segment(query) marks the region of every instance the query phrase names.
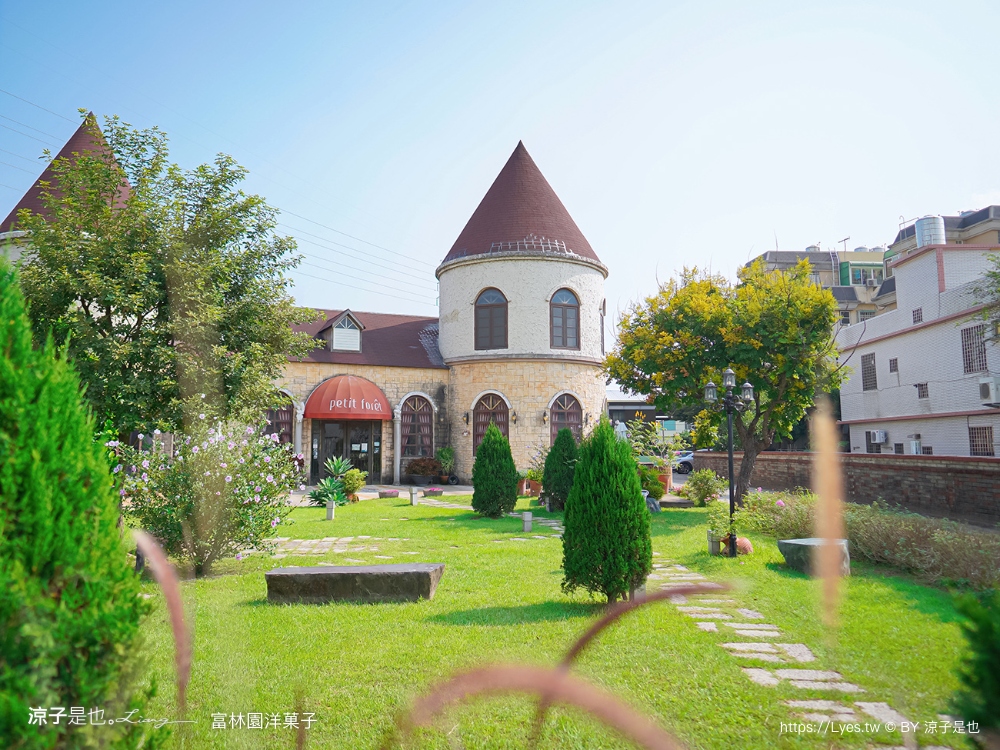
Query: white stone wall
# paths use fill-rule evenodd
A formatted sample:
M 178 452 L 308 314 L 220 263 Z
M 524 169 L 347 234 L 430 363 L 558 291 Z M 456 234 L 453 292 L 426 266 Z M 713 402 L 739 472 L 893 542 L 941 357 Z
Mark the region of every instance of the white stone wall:
M 491 258 L 487 256 L 475 256 L 446 268 L 440 275 L 440 318 L 439 347 L 446 362 L 481 356 L 550 356 L 597 361 L 603 360 L 601 345 L 601 306 L 604 300 L 604 274 L 594 266 L 557 257 Z M 474 318 L 475 302 L 480 293 L 489 286 L 500 290 L 508 300 L 508 349 L 476 351 L 474 339 Z M 549 299 L 561 288 L 573 290 L 580 302 L 580 350 L 550 348 Z
M 997 423 L 994 436 L 1000 440 L 1000 411 L 982 405 L 979 395 L 979 378 L 1000 376 L 1000 347 L 986 342 L 987 372 L 965 374 L 963 364 L 961 330 L 984 321 L 963 314 L 979 303 L 971 290 L 986 267 L 981 250 L 962 251 L 949 249 L 944 252 L 946 291 L 939 292 L 937 255 L 932 250 L 900 266 L 896 271 L 898 308 L 868 321 L 841 329 L 837 335 L 841 361 L 851 369 L 841 391 L 842 420 L 862 422 L 850 425 L 852 452 L 866 452 L 865 430 L 886 430 L 890 442 L 881 449 L 891 453 L 893 443 L 904 443 L 906 453 L 911 452 L 907 435 L 920 433 L 924 444 L 933 447 L 935 455 L 969 456 L 968 425 Z M 878 389 L 864 392 L 861 371 L 862 356 L 874 353 Z M 916 307 L 922 308 L 924 322 L 915 325 L 911 314 Z M 927 383 L 928 399 L 918 398 L 918 383 Z M 934 418 L 934 414 L 973 412 L 965 416 Z M 890 372 L 890 359 L 897 359 L 898 372 Z M 917 417 L 898 421 L 897 417 Z

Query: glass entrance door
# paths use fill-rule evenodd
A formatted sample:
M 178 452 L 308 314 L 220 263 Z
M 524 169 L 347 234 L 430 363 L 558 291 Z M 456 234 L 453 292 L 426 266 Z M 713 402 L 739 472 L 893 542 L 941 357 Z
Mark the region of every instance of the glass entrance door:
M 382 421 L 329 421 L 313 420 L 313 434 L 320 436 L 318 450 L 318 461 L 313 464 L 311 480 L 314 484 L 326 476 L 325 463 L 329 458 L 340 457 L 349 459 L 353 467 L 369 473 L 365 481 L 369 484 L 381 483 L 381 441 Z

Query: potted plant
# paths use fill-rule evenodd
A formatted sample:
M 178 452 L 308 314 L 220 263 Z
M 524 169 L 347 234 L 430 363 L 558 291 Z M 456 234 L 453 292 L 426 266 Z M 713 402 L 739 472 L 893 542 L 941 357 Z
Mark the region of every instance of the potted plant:
M 442 483 L 448 483 L 455 465 L 455 452 L 453 447 L 446 446 L 439 449 L 436 454 L 436 457 L 441 466 L 441 471 L 439 478 Z
M 542 478 L 542 472 L 538 469 L 531 467 L 524 473 L 523 482 L 523 494 L 532 497 L 536 497 L 540 495 Z
M 410 462 L 407 468 L 407 473 L 410 475 L 412 483 L 419 486 L 424 486 L 429 485 L 434 477 L 439 477 L 443 471 L 440 463 L 437 459 L 430 457 L 425 457 L 416 459 Z
M 357 493 L 365 484 L 367 473 L 356 468 L 352 468 L 344 474 L 341 480 L 343 484 L 344 490 L 351 502 L 358 502 Z
M 422 492 L 425 497 L 437 497 L 443 495 L 443 489 L 436 487 L 429 487 Z
M 723 555 L 723 540 L 727 540 L 731 531 L 728 502 L 712 501 L 708 503 L 708 527 L 707 538 L 710 555 Z

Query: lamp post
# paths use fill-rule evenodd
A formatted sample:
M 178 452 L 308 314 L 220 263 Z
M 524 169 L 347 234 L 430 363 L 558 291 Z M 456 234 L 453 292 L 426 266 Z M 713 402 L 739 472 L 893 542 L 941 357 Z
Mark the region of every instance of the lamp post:
M 736 380 L 735 374 L 731 368 L 727 368 L 723 374 L 723 385 L 725 392 L 720 401 L 717 391 L 717 386 L 711 380 L 705 387 L 704 400 L 714 408 L 725 411 L 727 415 L 728 467 L 730 513 L 729 553 L 731 557 L 737 557 L 736 536 L 733 530 L 733 519 L 735 508 L 734 460 L 733 439 L 733 412 L 742 413 L 753 399 L 753 386 L 748 382 L 743 383 L 741 395 L 735 394 Z

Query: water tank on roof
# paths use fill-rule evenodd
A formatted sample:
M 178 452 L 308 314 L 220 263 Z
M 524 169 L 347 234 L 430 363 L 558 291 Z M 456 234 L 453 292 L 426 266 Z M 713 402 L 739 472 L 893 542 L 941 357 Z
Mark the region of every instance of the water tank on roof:
M 805 250 L 805 252 L 821 252 L 821 249 L 819 245 L 809 245 Z
M 941 245 L 946 244 L 945 224 L 942 216 L 926 216 L 917 220 L 915 224 L 915 231 L 918 248 L 930 245 Z
M 868 252 L 869 248 L 865 246 L 861 246 L 854 248 L 854 252 Z

